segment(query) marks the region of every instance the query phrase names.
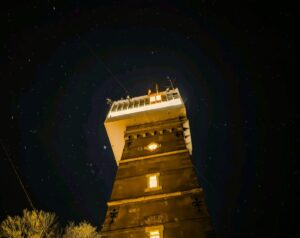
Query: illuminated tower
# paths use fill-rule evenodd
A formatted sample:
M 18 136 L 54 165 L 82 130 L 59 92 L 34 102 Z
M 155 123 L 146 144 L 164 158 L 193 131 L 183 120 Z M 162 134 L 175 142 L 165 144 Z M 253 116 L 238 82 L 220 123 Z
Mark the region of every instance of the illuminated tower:
M 127 238 L 174 238 L 178 237 L 189 238 L 213 237 L 213 229 L 204 198 L 203 189 L 199 184 L 191 161 L 192 147 L 191 135 L 185 106 L 177 88 L 160 92 L 153 93 L 149 91 L 148 95 L 116 101 L 113 102 L 104 123 L 112 148 L 118 168 L 110 200 L 107 204 L 108 208 L 105 220 L 102 229 L 102 237 Z

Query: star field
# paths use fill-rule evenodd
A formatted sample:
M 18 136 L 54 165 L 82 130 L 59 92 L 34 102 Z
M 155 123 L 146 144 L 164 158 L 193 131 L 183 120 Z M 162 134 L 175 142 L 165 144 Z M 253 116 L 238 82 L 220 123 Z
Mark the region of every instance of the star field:
M 261 235 L 278 236 L 292 232 L 294 222 L 289 219 L 294 212 L 297 202 L 293 192 L 298 191 L 295 184 L 299 179 L 299 171 L 295 165 L 297 157 L 294 149 L 300 140 L 295 131 L 299 115 L 296 111 L 296 97 L 298 89 L 292 79 L 297 78 L 296 54 L 300 51 L 296 40 L 296 9 L 285 3 L 265 5 L 251 1 L 241 3 L 214 1 L 166 1 L 162 2 L 154 1 L 110 1 L 101 3 L 94 1 L 48 1 L 42 2 L 33 1 L 24 3 L 9 3 L 2 8 L 1 71 L 1 140 L 14 163 L 36 207 L 43 210 L 55 212 L 63 223 L 86 220 L 99 227 L 103 221 L 116 170 L 111 148 L 103 124 L 109 107 L 106 103 L 107 98 L 114 100 L 131 96 L 143 95 L 158 82 L 161 90 L 170 86 L 169 79 L 179 88 L 187 108 L 191 126 L 193 145 L 193 161 L 199 180 L 204 187 L 211 216 L 219 237 L 257 237 Z M 1 151 L 0 173 L 2 186 L 0 218 L 20 213 L 22 209 L 30 207 L 2 149 Z

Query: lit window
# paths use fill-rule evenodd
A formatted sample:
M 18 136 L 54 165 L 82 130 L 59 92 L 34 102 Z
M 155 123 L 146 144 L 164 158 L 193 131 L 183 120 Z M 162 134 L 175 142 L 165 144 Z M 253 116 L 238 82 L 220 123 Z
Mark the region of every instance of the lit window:
M 163 188 L 160 185 L 159 178 L 160 174 L 158 173 L 154 173 L 156 174 L 148 174 L 146 175 L 147 183 L 147 189 L 146 187 L 145 192 L 153 191 L 155 190 L 159 190 Z
M 159 95 L 154 95 L 150 96 L 150 103 L 161 102 L 162 99 L 161 94 L 157 94 Z
M 157 150 L 160 146 L 160 144 L 153 142 L 152 142 L 146 146 L 145 149 L 150 150 L 148 151 L 153 151 Z
M 154 103 L 155 101 L 155 96 L 150 96 L 150 103 Z
M 157 175 L 153 175 L 149 177 L 149 186 L 150 188 L 154 188 L 158 186 Z
M 164 229 L 163 225 L 157 225 L 159 226 L 146 227 L 145 230 L 148 238 L 163 238 L 163 229 Z
M 156 231 L 150 231 L 150 238 L 160 238 L 160 234 L 158 230 L 154 230 Z
M 156 101 L 161 101 L 161 95 L 158 95 L 155 97 Z

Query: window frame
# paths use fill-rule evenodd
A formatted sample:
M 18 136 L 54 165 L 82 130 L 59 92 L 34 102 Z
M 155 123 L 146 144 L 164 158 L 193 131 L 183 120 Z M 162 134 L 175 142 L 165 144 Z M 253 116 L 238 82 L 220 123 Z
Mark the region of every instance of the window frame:
M 152 174 L 147 174 L 146 177 L 147 183 L 147 187 L 145 188 L 145 192 L 149 192 L 154 191 L 161 190 L 162 188 L 160 180 L 160 173 L 150 173 Z M 150 181 L 151 177 L 152 177 L 155 176 L 156 178 L 157 186 L 155 187 L 151 187 L 150 185 Z
M 163 232 L 164 228 L 163 225 L 159 225 L 157 226 L 145 227 L 145 231 L 146 235 L 147 238 L 151 238 L 150 233 L 151 232 L 158 231 L 159 233 L 159 238 L 163 238 Z

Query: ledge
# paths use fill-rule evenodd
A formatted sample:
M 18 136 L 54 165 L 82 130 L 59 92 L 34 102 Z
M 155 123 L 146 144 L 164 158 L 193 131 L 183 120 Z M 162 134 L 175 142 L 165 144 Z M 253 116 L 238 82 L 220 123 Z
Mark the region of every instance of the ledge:
M 182 153 L 187 152 L 189 152 L 188 149 L 181 149 L 183 150 L 179 150 L 167 152 L 156 154 L 145 156 L 138 157 L 126 159 L 127 160 L 120 160 L 119 164 L 135 161 L 146 159 L 154 158 L 159 157 L 170 155 Z
M 107 202 L 108 207 L 109 206 L 113 206 L 126 204 L 138 202 L 142 202 L 152 200 L 154 200 L 166 198 L 175 197 L 188 194 L 201 192 L 204 190 L 201 188 L 196 188 L 194 189 L 193 189 L 185 191 L 179 191 L 171 193 L 156 194 L 154 195 L 144 196 L 135 198 L 119 200 Z

